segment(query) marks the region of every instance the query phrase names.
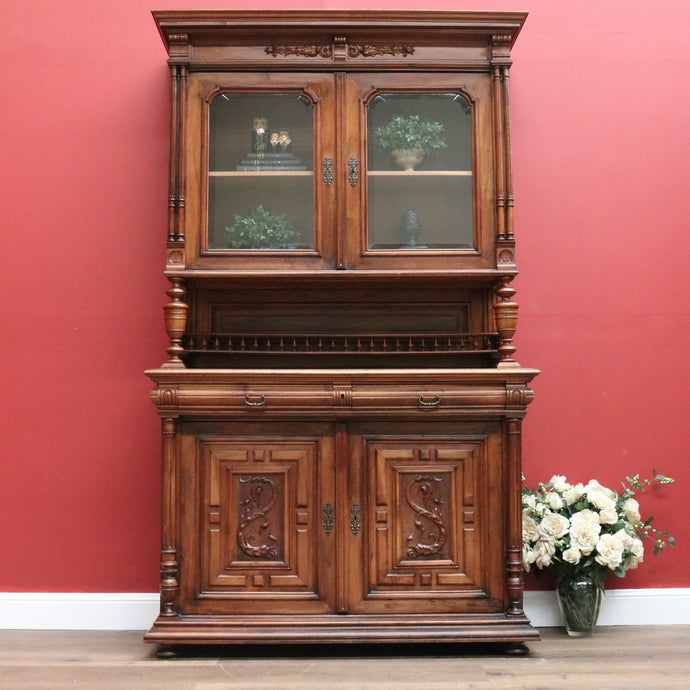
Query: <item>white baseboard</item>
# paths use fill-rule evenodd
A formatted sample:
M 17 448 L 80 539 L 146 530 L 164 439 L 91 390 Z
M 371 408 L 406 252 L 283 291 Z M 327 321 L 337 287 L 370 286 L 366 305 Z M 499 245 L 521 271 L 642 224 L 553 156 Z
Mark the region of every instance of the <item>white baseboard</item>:
M 4 593 L 0 592 L 0 629 L 87 630 L 147 630 L 158 614 L 159 604 L 158 593 Z M 665 589 L 623 589 L 606 591 L 598 625 L 636 625 L 679 624 L 690 625 L 690 588 L 669 588 Z M 562 625 L 555 594 L 551 591 L 527 591 L 525 595 L 525 610 L 534 627 L 558 627 Z

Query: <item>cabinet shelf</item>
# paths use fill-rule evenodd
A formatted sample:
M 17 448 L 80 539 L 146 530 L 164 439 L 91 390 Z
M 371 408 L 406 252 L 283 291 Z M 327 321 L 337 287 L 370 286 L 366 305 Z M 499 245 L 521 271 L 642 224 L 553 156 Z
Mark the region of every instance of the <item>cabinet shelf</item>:
M 438 177 L 442 176 L 455 177 L 472 177 L 472 171 L 460 170 L 441 170 L 419 171 L 395 171 L 373 170 L 368 170 L 368 176 L 373 177 Z
M 209 177 L 313 177 L 313 171 L 308 170 L 304 171 L 276 170 L 272 171 L 264 170 L 259 170 L 255 171 L 209 171 Z

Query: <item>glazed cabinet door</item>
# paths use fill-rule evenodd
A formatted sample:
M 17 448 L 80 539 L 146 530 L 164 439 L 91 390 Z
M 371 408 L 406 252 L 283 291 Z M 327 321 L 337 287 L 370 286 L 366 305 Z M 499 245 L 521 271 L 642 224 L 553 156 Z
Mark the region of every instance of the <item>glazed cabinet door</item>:
M 334 537 L 331 524 L 334 499 L 334 437 L 330 425 L 305 423 L 199 423 L 183 423 L 180 439 L 180 479 L 182 560 L 180 610 L 182 614 L 235 615 L 265 613 L 322 613 L 332 611 L 334 604 Z
M 358 181 L 348 187 L 347 267 L 361 269 L 482 269 L 495 267 L 495 206 L 493 192 L 493 148 L 491 82 L 488 75 L 476 74 L 396 74 L 349 75 L 347 132 L 348 152 L 358 169 Z
M 196 73 L 190 76 L 185 137 L 187 267 L 196 269 L 275 270 L 321 269 L 332 266 L 334 250 L 333 217 L 334 211 L 335 111 L 333 79 L 330 75 L 310 74 L 214 74 Z
M 504 521 L 502 439 L 500 423 L 398 423 L 364 423 L 352 425 L 350 441 L 351 499 L 356 519 L 348 536 L 349 562 L 355 564 L 349 574 L 349 611 L 360 613 L 496 612 L 503 609 L 504 547 Z

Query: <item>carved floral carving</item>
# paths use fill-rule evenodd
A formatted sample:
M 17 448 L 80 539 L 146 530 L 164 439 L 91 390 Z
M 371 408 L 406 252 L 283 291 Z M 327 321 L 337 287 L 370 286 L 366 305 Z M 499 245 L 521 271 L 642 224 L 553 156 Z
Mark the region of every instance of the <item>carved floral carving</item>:
M 447 531 L 443 521 L 441 506 L 443 502 L 436 494 L 437 485 L 443 482 L 441 478 L 428 475 L 418 475 L 408 485 L 405 493 L 405 497 L 409 505 L 416 513 L 414 524 L 416 530 L 407 537 L 408 545 L 407 556 L 411 558 L 440 554 L 447 538 Z
M 271 532 L 271 525 L 267 516 L 277 501 L 277 490 L 272 480 L 264 476 L 256 476 L 248 478 L 241 478 L 240 483 L 246 485 L 246 497 L 241 504 L 240 523 L 237 532 L 237 544 L 244 553 L 253 558 L 260 558 L 277 559 L 276 545 L 277 539 Z
M 265 48 L 266 53 L 275 57 L 280 56 L 298 56 L 312 58 L 320 57 L 333 60 L 346 44 L 342 37 L 338 37 L 333 45 L 289 46 L 281 46 L 273 45 Z M 363 57 L 368 58 L 386 55 L 407 57 L 415 52 L 415 48 L 407 45 L 382 46 L 366 44 L 362 45 L 347 45 L 347 56 L 351 58 Z

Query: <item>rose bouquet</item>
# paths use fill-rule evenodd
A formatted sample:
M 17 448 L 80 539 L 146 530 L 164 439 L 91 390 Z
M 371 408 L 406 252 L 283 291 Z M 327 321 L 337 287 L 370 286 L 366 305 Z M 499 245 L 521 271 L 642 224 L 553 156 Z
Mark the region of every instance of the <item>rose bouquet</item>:
M 644 560 L 644 539 L 653 541 L 655 555 L 667 545 L 674 547 L 674 538 L 667 532 L 659 532 L 651 526 L 652 518 L 642 519 L 638 502 L 633 496 L 651 486 L 659 487 L 675 481 L 654 471 L 652 480 L 641 479 L 637 474 L 622 481 L 623 491 L 618 493 L 592 480 L 587 484 L 569 484 L 563 476 L 555 475 L 546 483 L 541 483 L 534 489 L 525 488 L 522 494 L 523 566 L 528 572 L 533 565 L 540 571 L 554 569 L 559 579 L 576 575 L 590 576 L 600 588 L 609 572 L 623 578 L 627 570 L 635 568 Z

